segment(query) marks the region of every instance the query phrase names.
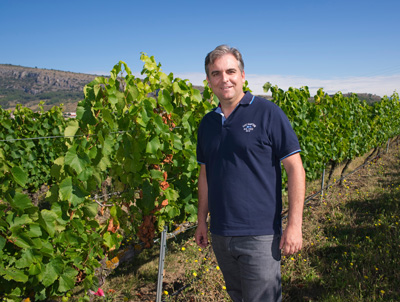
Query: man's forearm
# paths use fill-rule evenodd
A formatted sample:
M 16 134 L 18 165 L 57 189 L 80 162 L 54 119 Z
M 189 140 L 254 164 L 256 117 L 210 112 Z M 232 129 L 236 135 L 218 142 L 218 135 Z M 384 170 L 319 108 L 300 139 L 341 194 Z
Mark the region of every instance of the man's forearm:
M 304 170 L 300 170 L 293 173 L 288 178 L 288 194 L 289 204 L 288 221 L 288 225 L 295 227 L 301 228 L 302 226 L 303 211 L 304 205 L 305 187 L 305 183 Z
M 195 240 L 198 246 L 205 248 L 208 244 L 208 228 L 207 224 L 208 204 L 208 189 L 205 165 L 201 165 L 199 178 L 198 183 L 198 224 L 195 235 Z
M 289 205 L 288 222 L 288 226 L 297 227 L 301 228 L 302 224 L 303 210 L 304 206 L 305 188 L 305 172 L 302 163 L 301 158 L 299 154 L 295 154 L 286 159 L 288 160 L 284 162 L 285 170 L 287 171 L 288 179 L 288 193 Z
M 205 223 L 206 223 L 208 212 L 208 189 L 206 173 L 206 169 L 205 165 L 201 165 L 199 178 L 198 183 L 198 224 Z
M 280 243 L 280 247 L 285 255 L 293 254 L 302 249 L 302 223 L 304 202 L 305 190 L 305 174 L 300 155 L 297 153 L 286 158 L 282 161 L 288 176 L 288 187 L 289 207 L 288 222 L 286 228 L 283 233 Z

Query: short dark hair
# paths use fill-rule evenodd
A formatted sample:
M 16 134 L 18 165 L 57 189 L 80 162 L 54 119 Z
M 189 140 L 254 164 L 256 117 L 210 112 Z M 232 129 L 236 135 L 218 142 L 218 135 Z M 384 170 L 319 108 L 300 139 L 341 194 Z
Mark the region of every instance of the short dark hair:
M 208 53 L 205 59 L 205 67 L 206 75 L 208 76 L 209 69 L 209 65 L 214 63 L 215 60 L 227 54 L 231 54 L 236 58 L 238 62 L 238 66 L 241 72 L 245 71 L 244 70 L 244 62 L 241 54 L 239 50 L 233 47 L 231 47 L 227 45 L 222 45 L 218 46 L 212 51 Z

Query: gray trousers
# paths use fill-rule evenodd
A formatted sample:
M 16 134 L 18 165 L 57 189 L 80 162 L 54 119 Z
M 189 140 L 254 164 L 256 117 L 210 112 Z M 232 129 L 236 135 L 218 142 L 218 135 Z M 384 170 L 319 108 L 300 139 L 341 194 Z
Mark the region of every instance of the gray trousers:
M 225 280 L 227 291 L 234 302 L 274 302 L 282 300 L 280 262 L 281 256 L 279 246 L 280 236 L 276 235 L 231 237 L 220 236 L 212 234 L 212 246 L 217 259 L 218 264 L 223 274 Z

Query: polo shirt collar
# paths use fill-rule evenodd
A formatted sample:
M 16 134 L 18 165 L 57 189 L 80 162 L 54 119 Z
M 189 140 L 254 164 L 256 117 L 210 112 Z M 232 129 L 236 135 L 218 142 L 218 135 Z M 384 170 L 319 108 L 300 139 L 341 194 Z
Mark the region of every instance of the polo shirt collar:
M 254 97 L 249 91 L 246 91 L 245 94 L 239 103 L 241 105 L 247 105 L 251 104 L 252 101 Z
M 245 94 L 238 104 L 235 109 L 240 105 L 250 105 L 254 99 L 254 97 L 250 92 L 246 91 Z M 222 118 L 222 125 L 225 123 L 226 119 L 226 118 L 223 113 L 221 109 L 221 105 L 220 102 L 218 106 L 215 110 L 215 113 L 220 114 Z

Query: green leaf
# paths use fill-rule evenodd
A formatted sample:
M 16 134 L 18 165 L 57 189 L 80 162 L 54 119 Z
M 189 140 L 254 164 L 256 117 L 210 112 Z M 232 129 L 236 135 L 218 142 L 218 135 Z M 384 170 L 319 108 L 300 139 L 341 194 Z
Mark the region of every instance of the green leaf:
M 106 122 L 111 126 L 109 127 L 114 128 L 114 120 L 113 116 L 110 111 L 109 109 L 103 108 L 102 111 L 103 118 L 105 122 Z
M 183 148 L 182 141 L 180 137 L 178 135 L 174 134 L 173 135 L 173 147 L 178 150 L 182 150 Z
M 171 102 L 172 100 L 171 94 L 169 90 L 164 89 L 159 95 L 158 101 L 164 108 L 167 112 L 167 113 L 171 113 L 172 112 L 174 108 Z
M 50 236 L 54 237 L 55 232 L 56 220 L 58 218 L 57 214 L 52 211 L 45 209 L 43 209 L 40 213 L 40 217 L 38 222 L 39 222 L 41 226 L 45 229 Z
M 155 131 L 157 135 L 162 135 L 169 131 L 168 127 L 163 121 L 162 117 L 158 115 L 157 114 L 154 118 L 154 126 L 153 130 Z
M 47 287 L 51 285 L 56 281 L 63 271 L 64 265 L 61 259 L 62 258 L 52 258 L 49 263 L 45 265 L 45 271 L 44 269 L 42 284 Z
M 21 226 L 29 224 L 33 221 L 32 220 L 29 216 L 28 214 L 24 214 L 20 216 L 16 216 L 10 224 L 10 230 L 17 228 L 19 229 Z
M 137 204 L 140 209 L 144 210 L 144 214 L 147 215 L 153 208 L 154 210 L 154 202 L 158 194 L 157 189 L 156 191 L 154 187 L 147 179 L 143 184 L 142 189 L 143 193 L 143 197 Z
M 58 290 L 61 292 L 66 292 L 74 288 L 75 284 L 75 278 L 78 273 L 78 271 L 70 267 L 66 267 L 60 277 L 59 282 L 59 286 Z
M 82 181 L 86 181 L 92 176 L 94 171 L 92 167 L 91 166 L 87 166 L 78 176 L 78 179 Z
M 33 207 L 32 201 L 30 199 L 27 195 L 17 192 L 16 192 L 11 205 L 15 208 L 22 210 L 24 210 Z
M 48 293 L 46 293 L 46 288 L 42 286 L 38 288 L 36 288 L 35 293 L 35 299 L 38 301 L 42 301 L 46 300 L 47 297 L 48 299 Z
M 36 224 L 30 224 L 28 234 L 31 238 L 40 237 L 42 236 L 42 232 L 40 226 L 41 225 L 34 223 Z
M 4 237 L 0 236 L 0 251 L 3 249 L 6 243 L 6 239 Z
M 52 185 L 49 190 L 46 194 L 46 198 L 45 200 L 50 203 L 53 204 L 59 201 L 59 189 L 58 185 Z
M 152 179 L 156 180 L 160 180 L 162 181 L 164 180 L 163 173 L 163 172 L 159 170 L 151 169 L 150 172 Z
M 90 202 L 85 204 L 82 209 L 85 215 L 90 218 L 94 218 L 97 214 L 98 210 L 98 204 L 95 202 Z
M 139 112 L 137 120 L 143 127 L 146 127 L 149 121 L 150 121 L 150 117 L 148 112 L 145 106 L 143 106 L 141 111 Z
M 47 241 L 43 241 L 42 244 L 41 252 L 49 257 L 53 257 L 55 251 L 51 243 L 52 242 Z
M 0 275 L 4 277 L 3 278 L 9 281 L 13 280 L 17 282 L 21 282 L 24 283 L 28 281 L 28 277 L 23 270 L 19 270 L 9 267 L 6 269 L 0 267 Z
M 190 214 L 191 215 L 197 215 L 197 207 L 192 204 L 189 204 L 185 206 L 185 209 L 186 213 Z
M 85 168 L 86 164 L 88 161 L 87 156 L 83 157 L 79 156 L 73 148 L 70 148 L 66 154 L 64 161 L 65 164 L 71 166 L 79 175 Z
M 103 154 L 106 155 L 110 155 L 112 152 L 113 151 L 114 139 L 111 135 L 108 135 L 105 139 L 103 145 L 102 143 Z
M 165 191 L 164 192 L 165 198 L 166 198 L 170 201 L 174 201 L 178 200 L 179 197 L 179 193 L 175 190 L 170 187 L 171 188 L 169 188 Z
M 174 81 L 176 82 L 173 82 L 173 92 L 176 94 L 181 94 L 184 92 L 180 89 L 182 88 L 180 87 L 178 82 Z M 175 79 L 178 80 L 180 79 Z
M 110 211 L 110 215 L 113 217 L 117 217 L 117 213 L 118 213 L 117 209 L 117 205 L 116 207 L 115 205 L 111 207 Z
M 73 206 L 76 206 L 81 203 L 85 200 L 85 193 L 78 187 L 72 184 L 72 179 L 71 177 L 67 177 L 60 183 L 59 196 L 61 200 L 63 200 L 70 201 Z
M 107 170 L 110 165 L 111 165 L 111 163 L 108 156 L 101 156 L 101 157 L 97 164 L 97 168 L 101 170 L 102 171 L 103 171 Z
M 101 85 L 98 84 L 93 86 L 93 90 L 96 100 L 99 96 L 99 92 L 101 91 Z
M 76 136 L 75 135 L 79 128 L 79 124 L 78 120 L 71 120 L 73 119 L 69 120 L 68 125 L 65 129 L 64 132 L 64 136 L 68 137 L 72 136 Z
M 28 180 L 28 176 L 27 173 L 25 173 L 23 169 L 17 166 L 16 166 L 12 168 L 11 171 L 12 174 L 14 179 L 20 186 L 25 187 L 26 184 Z
M 95 125 L 97 121 L 93 114 L 91 106 L 92 105 L 88 102 L 89 103 L 84 103 L 84 106 L 77 106 L 76 112 L 78 121 L 79 119 L 83 121 L 82 122 L 86 123 L 90 125 Z
M 56 159 L 51 167 L 50 174 L 57 179 L 59 178 L 62 171 L 63 171 L 64 163 L 64 157 L 60 157 Z
M 61 200 L 65 200 L 69 201 L 71 199 L 72 195 L 73 188 L 72 183 L 72 179 L 71 177 L 67 177 L 60 183 L 59 194 Z
M 114 106 L 116 105 L 118 101 L 118 97 L 117 97 L 115 88 L 114 87 L 108 90 L 109 95 L 108 96 L 108 101 Z
M 21 258 L 18 259 L 15 264 L 16 268 L 23 268 L 30 267 L 32 263 L 36 263 L 41 261 L 41 257 L 37 256 L 38 255 L 35 256 L 33 251 L 31 250 L 33 249 L 27 249 L 22 252 Z
M 32 263 L 29 267 L 28 274 L 34 276 L 32 275 L 37 275 L 41 273 L 44 269 L 44 265 L 40 262 L 38 263 Z
M 113 234 L 109 232 L 106 232 L 103 236 L 104 241 L 105 245 L 111 249 L 112 248 L 116 247 L 117 244 L 118 246 L 118 240 L 116 234 Z
M 61 233 L 62 237 L 61 237 L 63 241 L 65 240 L 69 245 L 74 246 L 78 245 L 79 241 L 79 234 L 76 234 L 74 230 L 68 230 L 68 231 Z
M 168 214 L 169 218 L 172 219 L 179 215 L 180 213 L 179 209 L 176 208 L 168 205 L 165 209 Z
M 35 249 L 41 250 L 43 246 L 43 242 L 40 237 L 32 238 L 31 236 L 32 241 L 32 245 L 31 247 Z M 30 236 L 30 234 L 28 231 L 28 236 Z
M 161 145 L 158 137 L 156 136 L 150 141 L 148 143 L 146 147 L 146 153 L 155 154 L 156 154 L 159 149 L 160 149 Z
M 84 231 L 84 226 L 81 220 L 82 219 L 73 219 L 71 222 L 72 225 L 75 229 L 77 233 L 82 234 Z
M 137 98 L 139 94 L 138 89 L 134 86 L 130 86 L 128 89 L 127 99 L 130 103 L 134 102 Z
M 33 246 L 34 245 L 32 240 L 22 229 L 20 232 L 14 233 L 13 232 L 12 239 L 14 242 L 14 244 L 22 248 L 29 248 Z

